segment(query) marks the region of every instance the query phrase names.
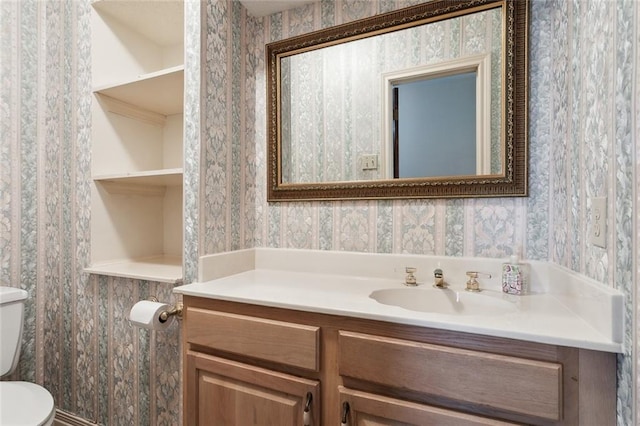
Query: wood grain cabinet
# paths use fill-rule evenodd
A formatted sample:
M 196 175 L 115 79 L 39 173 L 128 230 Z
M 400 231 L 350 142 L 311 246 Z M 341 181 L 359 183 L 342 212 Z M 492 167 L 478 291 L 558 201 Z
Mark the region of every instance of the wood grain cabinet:
M 616 424 L 616 354 L 420 327 L 185 296 L 184 332 L 185 378 L 185 425 L 348 425 L 352 426 L 417 425 L 612 425 Z
M 185 315 L 185 345 L 201 349 L 186 351 L 186 380 L 185 425 L 271 425 L 286 426 L 319 424 L 319 380 L 286 373 L 277 370 L 300 369 L 316 373 L 319 369 L 319 327 L 299 324 L 188 306 Z M 248 358 L 274 364 L 275 367 L 265 368 L 255 365 L 250 361 L 235 361 L 234 358 Z M 223 354 L 223 357 L 210 355 L 206 353 Z

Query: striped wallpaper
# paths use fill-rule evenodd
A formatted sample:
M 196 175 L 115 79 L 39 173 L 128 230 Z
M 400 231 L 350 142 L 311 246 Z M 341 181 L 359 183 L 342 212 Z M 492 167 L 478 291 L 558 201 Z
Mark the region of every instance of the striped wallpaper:
M 251 18 L 237 1 L 220 0 L 194 1 L 187 2 L 185 165 L 185 282 L 195 280 L 199 255 L 250 247 L 279 247 L 372 252 L 503 257 L 520 248 L 528 258 L 554 262 L 621 290 L 629 297 L 626 312 L 627 352 L 619 357 L 618 425 L 634 424 L 638 404 L 634 366 L 637 361 L 635 294 L 638 278 L 639 183 L 640 71 L 640 4 L 632 0 L 534 0 L 531 5 L 530 72 L 530 194 L 529 198 L 266 203 L 264 43 L 402 7 L 414 2 L 398 0 L 324 0 L 264 18 Z M 92 276 L 82 273 L 89 260 L 90 99 L 89 0 L 0 0 L 0 281 L 29 291 L 22 360 L 15 377 L 42 383 L 54 394 L 58 408 L 103 425 L 180 425 L 181 395 L 179 329 L 157 334 L 131 328 L 124 317 L 134 302 L 152 294 L 164 299 L 171 298 L 171 287 L 159 283 Z M 609 215 L 607 249 L 592 247 L 587 238 L 592 196 L 607 196 Z

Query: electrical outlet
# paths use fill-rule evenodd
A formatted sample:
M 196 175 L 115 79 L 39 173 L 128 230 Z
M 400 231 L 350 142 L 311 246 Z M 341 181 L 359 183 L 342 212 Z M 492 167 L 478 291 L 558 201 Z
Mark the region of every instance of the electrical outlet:
M 599 247 L 606 248 L 606 238 L 607 216 L 607 206 L 606 197 L 594 197 L 592 200 L 591 223 L 591 243 Z
M 374 154 L 371 154 L 367 155 L 362 155 L 360 159 L 361 163 L 361 166 L 362 170 L 377 170 L 378 168 L 378 155 Z

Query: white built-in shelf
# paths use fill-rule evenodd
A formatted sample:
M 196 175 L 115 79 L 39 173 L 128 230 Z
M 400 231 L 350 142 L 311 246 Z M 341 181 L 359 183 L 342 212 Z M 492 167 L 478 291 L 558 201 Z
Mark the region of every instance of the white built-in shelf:
M 93 274 L 172 283 L 182 282 L 183 222 L 183 194 L 184 72 L 184 16 L 185 0 L 91 0 L 92 124 L 92 129 L 91 266 L 85 270 Z
M 167 186 L 178 186 L 182 185 L 183 179 L 183 169 L 179 168 L 167 169 L 117 174 L 94 175 L 93 180 L 101 184 L 111 193 L 115 193 L 133 195 L 163 195 Z
M 182 265 L 182 259 L 178 256 L 172 256 L 161 255 L 142 259 L 126 260 L 109 263 L 98 264 L 85 268 L 85 272 L 94 274 L 112 276 L 135 279 L 176 284 L 182 282 L 183 278 Z
M 142 75 L 135 79 L 94 88 L 94 93 L 99 94 L 101 99 L 107 106 L 110 111 L 127 115 L 115 109 L 119 108 L 123 110 L 134 108 L 164 116 L 182 113 L 184 105 L 184 66 L 180 65 L 156 72 Z

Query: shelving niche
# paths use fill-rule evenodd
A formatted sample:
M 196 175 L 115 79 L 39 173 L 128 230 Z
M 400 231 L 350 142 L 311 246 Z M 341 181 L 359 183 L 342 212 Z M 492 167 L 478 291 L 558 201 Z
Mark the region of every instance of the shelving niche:
M 92 3 L 92 82 L 94 95 L 92 101 L 92 219 L 91 237 L 92 265 L 86 270 L 91 273 L 173 283 L 182 281 L 183 226 L 182 217 L 184 105 L 184 5 L 183 1 L 151 0 L 99 0 Z

